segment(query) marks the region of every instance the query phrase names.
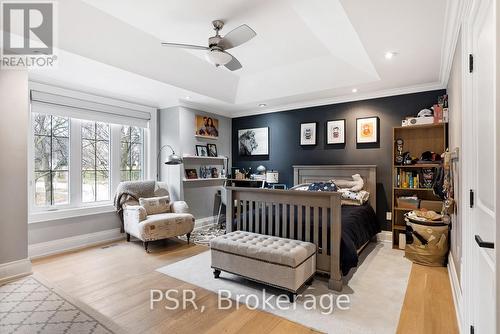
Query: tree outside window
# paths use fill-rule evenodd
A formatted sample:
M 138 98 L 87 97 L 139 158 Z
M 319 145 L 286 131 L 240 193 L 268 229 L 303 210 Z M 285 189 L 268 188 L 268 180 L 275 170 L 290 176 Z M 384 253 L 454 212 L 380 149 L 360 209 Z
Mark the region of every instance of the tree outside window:
M 69 118 L 34 113 L 32 123 L 33 128 L 34 150 L 35 206 L 41 207 L 56 205 L 63 205 L 69 203 L 69 148 L 70 122 Z
M 143 176 L 143 129 L 132 126 L 121 126 L 121 153 L 120 151 L 121 158 L 121 180 L 126 181 L 141 180 Z
M 81 131 L 82 159 L 81 157 L 82 177 L 82 202 L 92 202 L 109 200 L 110 196 L 110 128 L 109 124 L 97 122 L 82 122 Z

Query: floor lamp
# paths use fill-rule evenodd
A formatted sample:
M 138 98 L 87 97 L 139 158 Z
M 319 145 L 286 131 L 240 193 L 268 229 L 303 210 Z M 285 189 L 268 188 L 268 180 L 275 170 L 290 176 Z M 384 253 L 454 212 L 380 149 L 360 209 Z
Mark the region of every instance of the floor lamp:
M 162 150 L 166 147 L 170 148 L 172 152 L 172 154 L 168 156 L 166 161 L 165 162 L 166 165 L 179 165 L 183 163 L 183 159 L 175 153 L 174 149 L 168 144 L 166 144 L 161 147 L 158 153 L 157 158 L 157 173 L 156 178 L 159 182 L 160 163 L 160 159 Z

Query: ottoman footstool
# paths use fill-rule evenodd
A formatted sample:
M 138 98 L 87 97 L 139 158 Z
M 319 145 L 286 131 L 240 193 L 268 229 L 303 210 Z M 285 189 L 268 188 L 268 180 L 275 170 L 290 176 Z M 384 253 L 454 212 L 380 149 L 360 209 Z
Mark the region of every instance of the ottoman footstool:
M 312 243 L 242 231 L 235 231 L 213 239 L 210 243 L 211 251 L 211 266 L 214 270 L 214 277 L 218 278 L 222 271 L 238 275 L 268 285 L 282 289 L 287 291 L 291 302 L 293 302 L 298 290 L 307 283 L 311 282 L 316 269 L 316 246 Z

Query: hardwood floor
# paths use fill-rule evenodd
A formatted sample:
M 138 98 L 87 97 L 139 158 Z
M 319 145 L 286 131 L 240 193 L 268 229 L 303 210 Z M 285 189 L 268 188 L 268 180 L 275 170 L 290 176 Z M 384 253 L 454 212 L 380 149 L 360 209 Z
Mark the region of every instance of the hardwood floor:
M 156 272 L 155 269 L 197 254 L 206 250 L 204 246 L 187 245 L 183 242 L 169 239 L 166 244 L 153 242 L 150 255 L 145 253 L 142 246 L 121 242 L 45 258 L 33 261 L 33 271 L 48 280 L 112 320 L 126 331 L 132 333 L 268 333 L 276 334 L 285 333 L 314 333 L 313 330 L 268 313 L 256 310 L 251 310 L 244 306 L 236 307 L 226 310 L 217 310 L 217 296 L 211 292 Z M 201 313 L 189 304 L 185 310 L 165 310 L 166 300 L 156 303 L 154 309 L 150 308 L 150 289 L 166 290 L 171 289 L 193 289 L 196 293 L 195 304 L 205 306 L 205 311 Z
M 155 269 L 197 254 L 206 250 L 204 246 L 188 245 L 181 241 L 169 240 L 165 243 L 152 243 L 150 254 L 146 254 L 141 246 L 133 242 L 129 244 L 125 241 L 45 258 L 33 261 L 33 271 L 111 319 L 126 331 L 132 333 L 270 333 L 315 333 L 310 329 L 263 311 L 251 310 L 244 306 L 236 307 L 226 310 L 217 309 L 217 298 L 214 293 L 159 273 Z M 398 333 L 458 333 L 450 286 L 446 268 L 435 268 L 413 265 L 398 328 Z M 154 309 L 150 308 L 150 289 L 166 290 L 171 289 L 185 290 L 190 288 L 196 292 L 195 304 L 205 306 L 205 310 L 202 314 L 191 305 L 184 310 L 165 310 L 166 300 L 156 303 Z
M 449 281 L 447 268 L 443 267 L 430 267 L 413 264 L 401 313 L 397 333 L 402 334 L 410 333 L 414 334 L 441 333 L 453 334 L 459 332 L 457 322 L 450 283 Z

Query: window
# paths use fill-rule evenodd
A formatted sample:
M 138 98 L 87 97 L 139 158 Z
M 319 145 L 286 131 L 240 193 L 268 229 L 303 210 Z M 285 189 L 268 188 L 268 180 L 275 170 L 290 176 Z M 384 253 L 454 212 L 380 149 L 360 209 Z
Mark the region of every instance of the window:
M 142 127 L 125 126 L 96 121 L 82 120 L 75 118 L 55 116 L 48 114 L 32 112 L 32 137 L 33 143 L 30 179 L 32 186 L 31 191 L 33 199 L 29 206 L 33 213 L 41 213 L 48 210 L 59 209 L 87 208 L 111 204 L 112 195 L 121 180 L 141 180 L 144 176 L 144 156 L 145 146 L 144 135 L 145 131 Z
M 69 202 L 69 160 L 70 122 L 69 118 L 59 117 L 34 113 L 33 117 L 34 165 L 35 205 L 39 207 L 68 204 Z
M 139 180 L 143 178 L 143 129 L 132 126 L 121 126 L 121 137 L 120 141 L 121 145 L 121 150 L 120 154 L 121 158 L 121 181 Z
M 83 121 L 81 127 L 81 140 L 82 154 L 81 158 L 82 178 L 82 182 L 81 186 L 82 192 L 82 202 L 94 202 L 108 200 L 110 199 L 110 128 L 109 124 L 97 122 L 91 122 Z

